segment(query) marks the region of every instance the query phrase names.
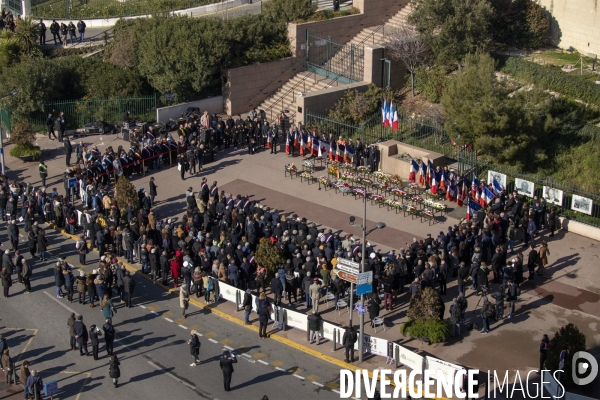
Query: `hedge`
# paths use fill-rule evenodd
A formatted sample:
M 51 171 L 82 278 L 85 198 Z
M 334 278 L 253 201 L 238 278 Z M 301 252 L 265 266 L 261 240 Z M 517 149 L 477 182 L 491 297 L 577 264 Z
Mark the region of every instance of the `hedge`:
M 600 86 L 580 76 L 572 75 L 562 71 L 559 67 L 553 66 L 544 66 L 518 58 L 510 57 L 506 61 L 500 70 L 517 78 L 553 91 L 558 92 L 568 97 L 581 100 L 585 102 L 600 105 Z

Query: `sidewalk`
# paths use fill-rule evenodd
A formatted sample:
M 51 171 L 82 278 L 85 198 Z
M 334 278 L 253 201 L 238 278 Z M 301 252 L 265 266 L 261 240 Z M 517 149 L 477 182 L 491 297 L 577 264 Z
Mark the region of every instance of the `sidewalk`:
M 17 399 L 21 400 L 24 398 L 23 389 L 19 384 L 15 385 L 15 384 L 10 385 L 6 383 L 6 374 L 4 371 L 0 371 L 0 376 L 2 377 L 2 381 L 0 383 L 0 400 L 17 400 Z

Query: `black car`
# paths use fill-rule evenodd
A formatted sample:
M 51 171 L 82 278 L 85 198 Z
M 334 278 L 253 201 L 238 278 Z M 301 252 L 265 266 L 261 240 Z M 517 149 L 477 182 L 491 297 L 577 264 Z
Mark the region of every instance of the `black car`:
M 117 127 L 113 124 L 105 123 L 107 122 L 97 120 L 89 123 L 84 126 L 84 135 L 92 135 L 113 134 L 117 133 Z

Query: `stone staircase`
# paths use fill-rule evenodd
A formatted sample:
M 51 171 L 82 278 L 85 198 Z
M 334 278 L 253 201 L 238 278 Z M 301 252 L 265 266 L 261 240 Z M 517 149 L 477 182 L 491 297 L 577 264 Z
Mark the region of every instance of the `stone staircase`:
M 268 121 L 276 120 L 282 111 L 295 109 L 296 100 L 299 92 L 305 93 L 313 91 L 322 90 L 337 84 L 330 78 L 325 77 L 306 71 L 299 73 L 288 81 L 271 96 L 258 106 L 256 110 L 264 110 Z M 292 112 L 290 113 L 292 116 L 296 114 Z
M 408 24 L 407 19 L 412 11 L 412 3 L 409 3 L 391 18 L 382 25 L 365 28 L 361 31 L 348 42 L 347 45 L 353 45 L 358 48 L 363 49 L 365 45 L 375 46 L 376 45 L 380 45 L 385 42 L 385 30 L 392 26 L 400 26 Z M 337 52 L 326 65 L 330 68 L 334 65 L 347 62 L 346 58 L 348 57 L 347 52 Z M 357 61 L 355 64 L 355 68 L 360 68 Z

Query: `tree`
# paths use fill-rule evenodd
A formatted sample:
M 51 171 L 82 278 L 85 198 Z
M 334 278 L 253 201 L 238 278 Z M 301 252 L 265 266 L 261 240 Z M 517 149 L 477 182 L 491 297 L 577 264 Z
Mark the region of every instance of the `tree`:
M 301 19 L 306 19 L 312 15 L 317 9 L 317 2 L 310 0 L 270 0 L 264 4 L 262 11 L 269 20 L 274 21 L 282 21 L 289 22 Z
M 37 43 L 40 32 L 40 28 L 37 22 L 28 17 L 24 17 L 16 26 L 15 33 L 15 38 L 20 48 L 22 54 L 31 56 L 33 55 L 40 56 L 41 52 Z
M 134 186 L 125 175 L 121 175 L 118 179 L 115 188 L 115 198 L 120 209 L 122 213 L 126 211 L 127 204 L 128 205 L 130 201 L 136 210 L 139 208 L 139 199 L 138 194 Z
M 426 287 L 412 297 L 409 304 L 408 317 L 408 321 L 401 326 L 400 330 L 402 334 L 409 334 L 414 338 L 426 339 L 431 343 L 437 343 L 444 342 L 450 334 L 450 327 L 447 321 L 443 319 L 445 307 L 440 295 L 432 287 Z
M 490 23 L 493 15 L 489 0 L 413 0 L 414 9 L 408 20 L 422 36 L 423 40 L 432 50 L 438 63 L 445 64 L 456 64 L 460 67 L 460 62 L 468 53 L 473 53 L 478 49 L 486 49 L 490 42 Z
M 520 47 L 537 48 L 546 43 L 549 24 L 548 18 L 541 6 L 532 0 L 491 0 L 491 5 L 493 10 L 492 29 L 493 40 L 498 43 L 510 46 Z
M 260 243 L 255 255 L 256 262 L 264 267 L 267 271 L 267 275 L 265 277 L 265 282 L 268 275 L 269 277 L 274 276 L 278 269 L 282 267 L 285 264 L 286 260 L 283 254 L 279 248 L 273 244 L 271 242 L 268 238 L 264 238 L 260 240 Z
M 427 46 L 423 41 L 418 33 L 412 27 L 405 25 L 400 26 L 394 26 L 387 30 L 385 36 L 386 46 L 390 52 L 392 58 L 398 60 L 402 60 L 406 66 L 411 76 L 411 86 L 412 96 L 415 97 L 415 84 L 414 79 L 415 73 L 415 69 L 419 66 L 425 63 L 429 55 L 429 50 Z
M 577 351 L 586 351 L 586 338 L 584 334 L 580 332 L 578 328 L 570 323 L 556 332 L 550 343 L 550 347 L 547 352 L 547 356 L 544 367 L 554 372 L 559 369 L 560 358 L 560 354 L 564 349 L 568 353 L 564 360 L 565 364 L 563 369 L 565 373 L 561 374 L 561 382 L 566 386 L 573 384 L 572 376 L 570 372 L 572 371 L 572 362 L 573 356 Z
M 382 89 L 371 83 L 368 87 L 367 91 L 361 92 L 355 89 L 346 91 L 344 95 L 335 105 L 329 113 L 329 118 L 351 124 L 357 125 L 365 122 L 367 118 L 371 116 L 380 109 L 382 98 L 393 99 L 396 94 L 391 88 Z

